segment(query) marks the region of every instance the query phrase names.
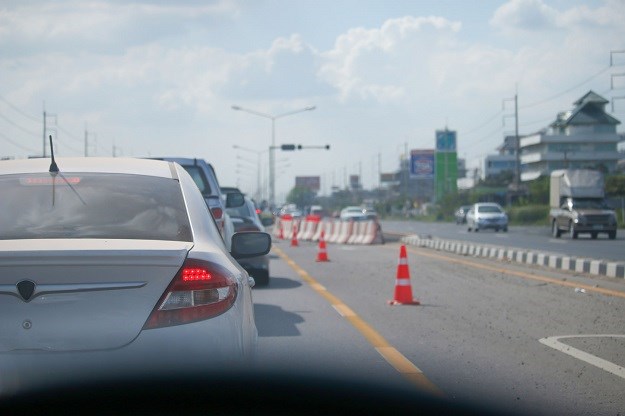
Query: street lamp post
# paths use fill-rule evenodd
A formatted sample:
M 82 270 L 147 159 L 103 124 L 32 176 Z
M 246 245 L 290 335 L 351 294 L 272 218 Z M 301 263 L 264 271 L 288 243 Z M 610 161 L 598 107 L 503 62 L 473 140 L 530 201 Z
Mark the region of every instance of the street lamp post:
M 261 154 L 268 150 L 260 151 L 236 145 L 231 146 L 235 149 L 246 151 L 257 155 L 257 181 L 256 198 L 259 202 L 263 197 L 263 191 L 261 185 Z
M 243 111 L 251 114 L 270 119 L 272 124 L 271 143 L 269 150 L 269 178 L 270 186 L 269 201 L 272 208 L 275 208 L 275 157 L 274 153 L 276 145 L 275 142 L 275 121 L 280 118 L 306 111 L 311 111 L 315 109 L 315 106 L 311 106 L 277 115 L 272 115 L 234 105 L 231 108 L 238 111 Z

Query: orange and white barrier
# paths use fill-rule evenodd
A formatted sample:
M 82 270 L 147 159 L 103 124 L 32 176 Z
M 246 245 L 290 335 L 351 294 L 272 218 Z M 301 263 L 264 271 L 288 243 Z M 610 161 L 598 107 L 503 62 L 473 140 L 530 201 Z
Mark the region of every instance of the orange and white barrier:
M 384 244 L 384 239 L 381 228 L 378 222 L 373 220 L 361 221 L 356 221 L 350 220 L 344 221 L 336 219 L 326 218 L 320 221 L 298 220 L 291 218 L 278 218 L 274 225 L 272 233 L 275 238 L 282 239 L 291 239 L 293 235 L 293 230 L 296 229 L 296 239 L 300 241 L 311 241 L 318 242 L 322 233 L 325 237 L 324 243 L 364 245 L 379 244 Z

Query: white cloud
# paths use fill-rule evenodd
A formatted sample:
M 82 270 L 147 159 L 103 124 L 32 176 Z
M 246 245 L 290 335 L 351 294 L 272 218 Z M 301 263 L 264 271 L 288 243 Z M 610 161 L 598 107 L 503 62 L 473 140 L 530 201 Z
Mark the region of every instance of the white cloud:
M 512 34 L 519 31 L 526 33 L 557 29 L 566 29 L 571 30 L 576 28 L 581 29 L 590 27 L 607 30 L 620 27 L 625 19 L 625 3 L 621 0 L 610 0 L 594 8 L 584 5 L 574 5 L 565 10 L 558 10 L 546 4 L 545 0 L 510 0 L 509 2 L 499 7 L 495 12 L 490 22 L 492 26 L 505 33 Z
M 354 97 L 365 99 L 371 98 L 381 102 L 391 102 L 403 99 L 410 91 L 406 89 L 406 82 L 410 83 L 417 77 L 427 74 L 429 59 L 439 50 L 444 50 L 455 43 L 454 34 L 460 30 L 460 23 L 437 17 L 406 17 L 388 20 L 378 29 L 355 28 L 338 37 L 333 49 L 321 54 L 322 64 L 319 70 L 319 77 L 339 91 L 340 98 L 344 101 Z
M 505 32 L 517 30 L 532 31 L 554 29 L 557 25 L 558 15 L 558 11 L 547 5 L 541 0 L 510 0 L 509 2 L 499 7 L 495 12 L 490 22 L 493 26 Z

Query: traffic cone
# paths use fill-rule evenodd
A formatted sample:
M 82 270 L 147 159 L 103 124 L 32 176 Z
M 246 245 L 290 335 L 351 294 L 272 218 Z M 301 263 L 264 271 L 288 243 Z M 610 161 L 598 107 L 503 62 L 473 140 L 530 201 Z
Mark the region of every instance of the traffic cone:
M 397 270 L 394 300 L 387 302 L 391 305 L 420 305 L 419 301 L 413 299 L 411 286 L 409 270 L 405 245 L 402 245 L 400 249 L 400 255 Z
M 292 231 L 291 246 L 299 246 L 297 238 L 298 229 L 297 224 L 295 221 L 293 222 Z
M 320 236 L 318 248 L 318 252 L 316 260 L 318 262 L 328 262 L 330 261 L 327 255 L 325 239 L 324 238 L 324 231 L 322 231 Z

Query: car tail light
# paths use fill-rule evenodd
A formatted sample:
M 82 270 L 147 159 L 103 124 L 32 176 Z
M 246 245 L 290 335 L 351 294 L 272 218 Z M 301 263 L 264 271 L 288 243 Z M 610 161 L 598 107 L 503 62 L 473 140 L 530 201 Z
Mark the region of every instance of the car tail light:
M 237 295 L 237 281 L 228 270 L 214 263 L 199 260 L 187 259 L 158 302 L 143 328 L 150 329 L 185 324 L 213 318 L 225 312 L 233 305 Z
M 223 216 L 223 209 L 220 207 L 211 207 L 211 211 L 213 215 L 216 220 L 221 220 Z

